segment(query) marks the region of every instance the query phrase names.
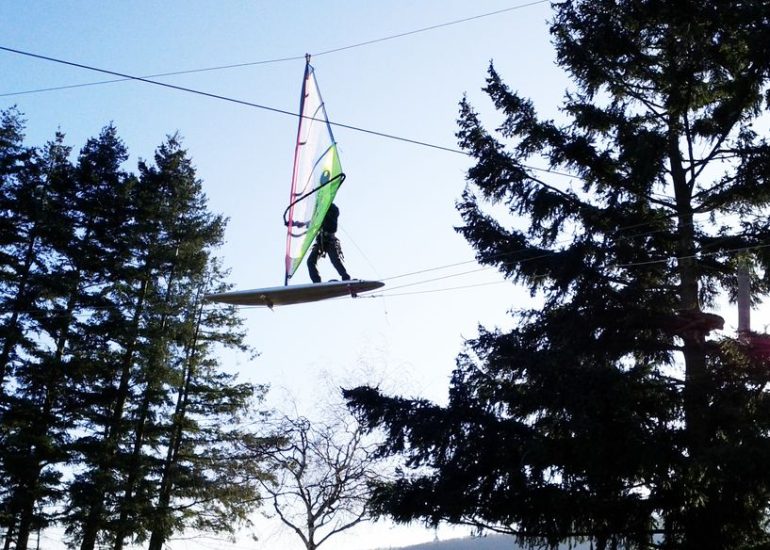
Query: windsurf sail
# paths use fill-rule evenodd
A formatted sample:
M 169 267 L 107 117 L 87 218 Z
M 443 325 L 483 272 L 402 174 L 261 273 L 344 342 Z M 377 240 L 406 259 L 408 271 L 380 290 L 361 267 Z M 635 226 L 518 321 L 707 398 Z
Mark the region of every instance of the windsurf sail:
M 284 213 L 284 220 L 287 230 L 285 285 L 299 267 L 320 229 L 325 215 L 333 201 L 339 187 L 345 179 L 341 166 L 337 147 L 315 76 L 314 69 L 310 64 L 310 56 L 307 54 L 300 104 L 300 114 L 292 179 L 290 202 Z

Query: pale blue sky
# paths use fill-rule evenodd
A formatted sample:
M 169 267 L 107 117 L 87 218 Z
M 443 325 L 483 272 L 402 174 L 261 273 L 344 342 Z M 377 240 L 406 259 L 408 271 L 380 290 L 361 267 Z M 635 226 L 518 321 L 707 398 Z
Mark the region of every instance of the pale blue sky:
M 443 401 L 454 362 L 465 338 L 474 337 L 478 323 L 491 326 L 508 322 L 507 309 L 526 306 L 529 298 L 490 270 L 482 270 L 474 263 L 443 267 L 473 260 L 473 250 L 452 229 L 461 222 L 454 205 L 463 190 L 470 161 L 466 156 L 335 127 L 346 181 L 339 193 L 341 238 L 348 269 L 354 277 L 386 280 L 383 298 L 335 301 L 271 310 L 245 309 L 250 344 L 262 354 L 256 359 L 226 358 L 243 378 L 272 385 L 270 405 L 281 407 L 287 394 L 293 395 L 304 413 L 311 414 L 315 403 L 329 399 L 318 380 L 322 372 L 346 383 L 372 381 L 401 392 Z M 295 60 L 163 78 L 164 82 L 293 112 L 297 111 L 305 53 L 317 53 L 526 4 L 525 0 L 388 0 L 159 1 L 1 0 L 0 5 L 0 45 L 137 76 L 283 58 Z M 137 158 L 149 158 L 165 135 L 179 131 L 202 180 L 212 210 L 230 217 L 226 244 L 220 252 L 238 290 L 283 284 L 284 229 L 281 217 L 288 199 L 297 122 L 293 117 L 137 82 L 124 82 L 43 92 L 8 95 L 32 90 L 109 80 L 107 75 L 0 51 L 0 109 L 16 104 L 28 119 L 28 143 L 43 144 L 59 127 L 76 150 L 111 121 L 133 155 L 128 168 L 135 169 Z M 511 87 L 534 100 L 542 115 L 554 118 L 568 80 L 555 65 L 548 33 L 549 3 L 540 3 L 459 24 L 314 57 L 313 63 L 331 121 L 456 149 L 458 103 L 466 93 L 492 128 L 500 119 L 481 90 L 490 59 Z M 363 526 L 331 547 L 364 549 L 431 540 L 434 532 L 416 528 L 405 530 Z M 199 541 L 200 548 L 275 548 L 275 537 L 262 544 L 242 539 L 235 546 L 213 540 Z M 334 276 L 328 263 L 321 264 L 323 278 Z M 281 541 L 283 548 L 298 548 L 292 538 Z M 304 268 L 293 282 L 309 282 Z M 435 282 L 400 288 L 395 287 L 439 278 Z M 557 185 L 569 185 L 569 181 L 552 175 Z

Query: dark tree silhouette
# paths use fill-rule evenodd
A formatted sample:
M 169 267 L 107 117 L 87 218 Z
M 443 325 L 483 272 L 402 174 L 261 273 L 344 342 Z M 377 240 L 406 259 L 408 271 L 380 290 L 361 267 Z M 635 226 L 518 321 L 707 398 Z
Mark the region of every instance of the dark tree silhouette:
M 346 392 L 351 405 L 373 426 L 382 427 L 389 433 L 383 451 L 404 454 L 411 470 L 375 491 L 374 507 L 402 521 L 466 523 L 517 535 L 530 545 L 588 538 L 599 548 L 753 548 L 770 543 L 766 527 L 770 490 L 770 429 L 769 367 L 744 341 L 714 338 L 724 320 L 708 312 L 722 296 L 734 294 L 738 261 L 751 263 L 754 298 L 765 297 L 770 289 L 769 146 L 757 131 L 758 118 L 766 113 L 770 72 L 770 5 L 763 2 L 662 2 L 643 0 L 570 0 L 556 3 L 552 31 L 559 63 L 575 80 L 562 108 L 564 123 L 539 119 L 532 103 L 510 89 L 491 65 L 485 90 L 504 119 L 495 132 L 488 132 L 469 102 L 462 101 L 458 139 L 475 160 L 459 207 L 465 223 L 459 230 L 476 249 L 479 263 L 496 266 L 504 275 L 542 299 L 542 306 L 518 315 L 514 330 L 482 330 L 459 358 L 451 381 L 448 406 L 392 396 L 364 387 Z M 563 178 L 532 170 L 529 163 L 540 158 L 559 172 L 571 174 L 575 189 Z M 496 219 L 485 207 L 489 203 L 507 206 L 514 222 Z
M 149 542 L 151 548 L 160 548 L 169 537 L 185 528 L 230 533 L 249 521 L 249 514 L 258 506 L 260 481 L 267 475 L 263 467 L 264 453 L 276 445 L 276 438 L 256 433 L 265 387 L 240 382 L 223 371 L 218 351 L 225 346 L 248 354 L 242 322 L 234 308 L 210 307 L 201 300 L 205 293 L 226 290 L 225 273 L 211 254 L 222 241 L 225 219 L 210 212 L 191 161 L 175 135 L 158 148 L 153 163 L 141 162 L 137 176 L 122 169 L 129 153 L 111 125 L 87 142 L 74 162 L 61 134 L 40 149 L 23 145 L 23 120 L 17 111 L 0 112 L 0 529 L 4 549 L 26 550 L 32 532 L 57 522 L 66 526 L 70 546 L 122 548 L 126 542 Z

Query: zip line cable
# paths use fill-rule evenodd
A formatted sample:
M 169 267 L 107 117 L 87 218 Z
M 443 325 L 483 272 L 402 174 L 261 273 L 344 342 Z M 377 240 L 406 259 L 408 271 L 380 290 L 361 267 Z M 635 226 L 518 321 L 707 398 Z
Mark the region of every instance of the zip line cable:
M 311 120 L 319 120 L 312 117 L 305 116 L 297 113 L 242 100 L 167 83 L 160 82 L 141 77 L 126 74 L 42 55 L 1 46 L 0 50 L 93 71 L 105 73 L 123 77 L 127 80 L 133 80 L 211 98 L 299 118 Z M 461 150 L 438 145 L 354 126 L 337 122 L 327 121 L 330 125 L 381 137 L 423 146 L 467 156 L 472 156 L 468 152 Z M 522 168 L 582 180 L 580 176 L 550 169 L 541 168 L 521 163 Z M 535 178 L 531 178 L 533 182 L 541 186 L 563 194 L 561 190 Z
M 488 270 L 493 268 L 490 266 L 484 266 L 479 268 L 471 270 L 453 274 L 447 275 L 410 283 L 403 284 L 398 286 L 390 287 L 386 290 L 394 290 L 438 281 L 470 274 Z
M 536 1 L 448 22 L 437 24 L 401 33 L 327 50 L 312 54 L 313 57 L 317 57 L 396 39 L 467 22 L 549 2 L 551 0 L 540 0 Z M 214 71 L 301 60 L 305 59 L 305 55 L 286 57 L 250 62 L 195 69 L 145 75 L 140 78 L 156 78 Z M 117 79 L 38 89 L 0 94 L 0 97 L 5 97 L 77 88 L 129 81 L 134 79 L 127 77 Z
M 358 298 L 385 298 L 420 295 L 471 289 L 474 288 L 497 285 L 509 282 L 505 280 L 498 281 L 494 281 L 451 287 L 408 292 L 392 293 L 385 294 L 386 291 L 382 291 L 377 294 L 358 296 Z
M 264 110 L 297 118 L 303 118 L 309 120 L 321 120 L 293 112 L 248 101 L 163 82 L 106 69 L 101 68 L 7 47 L 0 45 L 0 50 L 25 56 L 74 67 L 121 77 L 122 79 L 136 81 L 232 103 L 240 105 Z M 367 134 L 462 155 L 471 156 L 468 152 L 458 149 L 434 144 L 427 142 L 404 137 L 333 121 L 326 121 L 333 126 Z M 531 170 L 578 179 L 583 179 L 575 175 L 548 169 L 521 164 L 521 166 Z M 557 190 L 557 189 L 537 180 L 532 180 L 539 184 Z
M 396 290 L 460 276 L 493 268 L 491 266 L 464 272 L 402 285 L 382 290 L 375 294 L 364 296 L 372 298 L 433 293 L 498 284 L 509 281 L 495 281 L 461 286 L 402 293 L 391 294 L 388 292 Z M 770 243 L 747 247 L 737 248 L 724 251 L 677 257 L 671 257 L 641 262 L 636 262 L 624 264 L 614 264 L 605 267 L 610 268 L 624 268 L 649 265 L 668 262 L 672 260 L 697 259 L 700 257 L 714 256 L 722 253 L 738 253 L 763 249 L 770 247 Z M 526 258 L 518 263 L 523 263 L 536 259 L 534 258 Z M 550 254 L 545 254 L 539 257 L 545 257 Z M 544 278 L 544 275 L 537 278 Z
M 369 298 L 426 294 L 500 284 L 507 282 L 507 280 L 486 282 L 460 286 L 392 294 L 388 294 L 388 290 L 394 290 L 464 275 L 493 268 L 490 266 L 460 273 L 393 287 L 374 294 L 363 296 Z M 770 248 L 770 243 L 763 244 L 705 253 L 697 255 L 679 256 L 668 257 L 649 261 L 610 265 L 606 268 L 619 267 L 624 268 L 669 262 L 673 260 L 694 259 L 701 257 L 715 256 L 719 254 L 733 254 Z M 132 304 L 113 304 L 115 305 L 97 306 L 83 308 L 88 311 L 101 311 L 129 306 Z M 24 310 L 17 313 L 36 314 L 52 313 L 39 310 Z M 229 305 L 222 308 L 233 307 L 241 309 L 261 308 L 264 306 L 235 306 Z M 441 269 L 441 266 L 413 273 L 418 274 L 429 271 Z M 531 261 L 537 258 L 524 258 L 520 263 Z M 84 310 L 79 310 L 78 314 L 82 314 Z M 398 277 L 403 277 L 410 274 L 405 274 Z M 537 277 L 544 278 L 545 274 Z M 48 318 L 55 315 L 47 315 Z M 545 254 L 540 257 L 549 256 Z M 66 314 L 62 311 L 61 315 Z
M 726 253 L 742 252 L 767 248 L 770 244 L 760 244 L 751 246 L 721 251 L 710 252 L 702 251 L 696 255 L 677 257 L 670 257 L 640 262 L 635 262 L 609 265 L 608 268 L 624 268 L 651 265 L 667 262 L 671 260 L 694 259 Z M 413 276 L 483 261 L 487 261 L 497 258 L 523 253 L 524 249 L 514 251 L 497 253 L 466 261 L 443 265 L 380 279 L 386 281 Z M 494 268 L 490 266 L 485 266 L 478 269 L 393 287 L 380 292 L 397 289 L 454 277 Z M 667 232 L 666 228 L 628 236 L 619 236 L 622 232 L 646 225 L 646 223 L 632 225 L 617 229 L 614 233 L 619 235 L 618 239 L 625 240 Z M 516 261 L 520 264 L 548 257 L 558 253 L 554 251 L 553 251 Z M 566 239 L 553 244 L 559 244 L 572 242 Z
M 388 281 L 455 267 L 483 261 L 487 261 L 524 252 L 524 248 L 518 250 L 487 255 L 481 257 L 445 265 L 434 267 L 378 279 L 382 281 Z M 623 232 L 649 225 L 654 222 L 644 222 L 619 228 L 611 233 L 622 239 L 628 240 L 635 238 L 653 235 L 659 233 L 667 232 L 669 230 L 664 228 L 632 235 L 628 236 L 622 236 Z M 522 260 L 523 261 L 529 261 L 546 257 L 555 254 L 555 252 L 549 252 L 544 254 Z M 573 242 L 567 238 L 553 243 L 556 245 Z M 694 225 L 693 221 L 688 225 Z
M 400 38 L 445 27 L 455 25 L 512 11 L 536 5 L 550 2 L 552 0 L 539 0 L 528 3 L 514 6 L 483 14 L 434 25 L 381 38 L 371 40 L 320 52 L 312 55 L 316 57 L 329 54 L 369 45 Z
M 508 282 L 504 279 L 499 281 L 493 281 L 443 288 L 409 292 L 391 293 L 385 295 L 385 291 L 374 294 L 369 294 L 356 296 L 357 300 L 364 298 L 369 299 L 386 298 L 408 296 L 428 294 L 461 290 L 497 285 Z M 338 296 L 327 300 L 330 301 L 344 300 L 350 298 L 346 296 Z M 262 308 L 265 306 L 240 306 L 245 309 Z
M 132 80 L 215 99 L 264 110 L 297 118 L 303 118 L 311 120 L 319 120 L 282 109 L 221 95 L 132 75 L 111 70 L 96 67 L 12 48 L 0 45 L 0 50 L 25 56 L 92 71 L 118 76 L 128 80 Z M 468 156 L 466 152 L 461 150 L 394 135 L 337 122 L 327 121 L 330 125 L 368 134 L 431 148 Z M 548 172 L 545 169 L 538 169 Z
M 304 56 L 296 56 L 277 59 L 242 63 L 204 68 L 177 71 L 144 75 L 140 78 L 157 78 L 207 72 L 266 64 L 304 59 Z M 101 81 L 60 86 L 0 94 L 0 97 L 7 97 L 54 91 L 64 90 L 130 81 L 135 79 L 128 77 L 106 80 Z

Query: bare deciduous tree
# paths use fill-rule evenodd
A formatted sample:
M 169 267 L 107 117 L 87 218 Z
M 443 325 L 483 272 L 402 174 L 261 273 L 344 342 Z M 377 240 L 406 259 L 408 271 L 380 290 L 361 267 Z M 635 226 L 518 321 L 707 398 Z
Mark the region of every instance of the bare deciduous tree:
M 280 433 L 288 442 L 271 457 L 274 480 L 264 482 L 263 487 L 272 500 L 274 515 L 299 536 L 308 550 L 315 550 L 332 536 L 370 519 L 368 506 L 369 482 L 376 477 L 371 445 L 367 441 L 361 427 L 351 418 L 315 423 L 305 418 L 284 416 L 281 421 Z

